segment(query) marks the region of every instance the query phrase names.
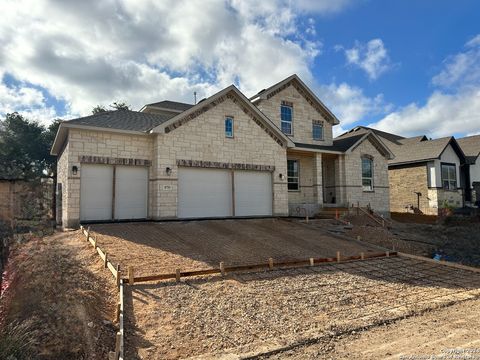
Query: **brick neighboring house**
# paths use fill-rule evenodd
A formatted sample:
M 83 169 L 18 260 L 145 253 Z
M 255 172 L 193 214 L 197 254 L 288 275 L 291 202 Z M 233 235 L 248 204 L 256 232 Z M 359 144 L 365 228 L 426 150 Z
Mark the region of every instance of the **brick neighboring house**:
M 389 207 L 387 161 L 392 158 L 392 153 L 374 132 L 370 131 L 344 139 L 332 139 L 332 128 L 340 122 L 295 74 L 248 99 L 233 85 L 194 105 L 168 101 L 145 105 L 140 112 L 125 110 L 111 111 L 63 122 L 60 126 L 50 153 L 58 156 L 58 200 L 61 210 L 58 219 L 64 227 L 75 227 L 82 221 L 101 221 L 131 219 L 155 219 L 252 216 L 282 216 L 302 214 L 304 209 L 311 214 L 326 206 L 347 206 L 353 203 L 371 207 L 388 215 Z
M 468 177 L 465 182 L 467 184 L 466 188 L 467 194 L 470 192 L 469 196 L 467 195 L 467 201 L 470 201 L 480 206 L 480 135 L 476 135 L 474 136 L 465 137 L 457 140 L 466 157 L 466 162 L 469 166 L 469 170 Z
M 394 154 L 394 158 L 388 161 L 388 168 L 390 188 L 390 212 L 414 212 L 432 215 L 438 215 L 439 209 L 447 205 L 453 207 L 463 207 L 466 195 L 464 182 L 468 175 L 468 168 L 465 161 L 465 156 L 454 137 L 448 137 L 431 140 L 424 136 L 408 138 L 366 127 L 359 126 L 338 137 L 343 138 L 369 132 L 374 132 Z

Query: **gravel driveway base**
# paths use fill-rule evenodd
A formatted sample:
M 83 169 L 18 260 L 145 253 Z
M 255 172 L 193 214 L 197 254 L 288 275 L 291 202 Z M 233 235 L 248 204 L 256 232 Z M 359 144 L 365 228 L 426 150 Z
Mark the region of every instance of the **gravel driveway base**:
M 227 275 L 226 279 L 218 276 L 193 279 L 179 283 L 169 282 L 154 284 L 139 284 L 126 289 L 126 359 L 173 359 L 199 356 L 203 358 L 221 357 L 234 358 L 239 355 L 262 353 L 349 329 L 354 329 L 417 313 L 456 302 L 480 296 L 480 274 L 416 260 L 397 257 L 393 257 L 338 264 L 329 264 L 306 268 Z

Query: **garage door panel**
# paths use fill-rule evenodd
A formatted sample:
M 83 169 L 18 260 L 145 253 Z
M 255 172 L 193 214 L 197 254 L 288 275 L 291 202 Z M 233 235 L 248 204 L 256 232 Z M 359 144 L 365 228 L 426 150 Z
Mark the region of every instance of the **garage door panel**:
M 197 217 L 217 217 L 232 216 L 232 191 L 231 172 L 227 170 L 215 169 L 179 168 L 178 183 L 178 217 L 182 218 Z
M 113 180 L 113 166 L 97 165 L 88 165 L 84 164 L 81 168 L 80 205 L 80 219 L 84 221 L 93 220 L 110 220 L 112 217 L 112 202 Z
M 272 215 L 272 184 L 271 173 L 258 171 L 235 171 L 235 216 L 267 216 Z
M 117 166 L 115 176 L 115 219 L 142 219 L 147 217 L 148 180 L 148 169 L 143 167 L 121 166 Z

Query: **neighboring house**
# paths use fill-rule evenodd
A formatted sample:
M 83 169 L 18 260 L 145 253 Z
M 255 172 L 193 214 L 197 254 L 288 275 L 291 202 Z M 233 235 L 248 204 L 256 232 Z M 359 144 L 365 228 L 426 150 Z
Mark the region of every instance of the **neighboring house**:
M 165 101 L 144 106 L 140 112 L 124 110 L 107 112 L 63 122 L 60 126 L 51 151 L 58 159 L 58 197 L 62 209 L 60 219 L 64 227 L 75 227 L 81 221 L 97 221 L 141 219 L 302 215 L 306 212 L 312 214 L 324 206 L 368 205 L 378 211 L 388 215 L 389 207 L 387 162 L 393 155 L 375 133 L 370 131 L 347 139 L 332 139 L 332 127 L 340 122 L 295 74 L 286 79 L 248 99 L 233 85 L 194 105 Z
M 415 212 L 432 215 L 438 215 L 438 209 L 446 206 L 453 207 L 462 207 L 464 203 L 465 189 L 462 185 L 468 175 L 468 168 L 465 164 L 465 157 L 457 141 L 452 137 L 448 137 L 432 140 L 424 136 L 408 138 L 366 127 L 359 126 L 340 136 L 339 138 L 346 138 L 360 134 L 374 132 L 394 154 L 394 158 L 388 161 L 390 189 L 390 212 Z
M 469 175 L 465 182 L 467 184 L 467 191 L 470 191 L 470 197 L 466 199 L 469 200 L 478 205 L 480 205 L 480 135 L 464 137 L 457 140 L 464 153 L 466 157 L 466 161 L 469 166 Z

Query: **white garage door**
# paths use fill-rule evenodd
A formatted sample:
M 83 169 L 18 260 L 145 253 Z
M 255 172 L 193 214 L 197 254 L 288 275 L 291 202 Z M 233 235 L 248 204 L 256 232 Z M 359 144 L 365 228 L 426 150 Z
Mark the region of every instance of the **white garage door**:
M 143 167 L 123 166 L 116 166 L 115 183 L 115 211 L 114 213 L 115 219 L 142 219 L 147 218 L 148 175 L 148 169 Z
M 89 220 L 110 220 L 112 216 L 113 178 L 113 167 L 104 165 L 88 165 L 84 164 L 81 168 L 80 211 L 80 219 L 84 221 Z
M 235 171 L 234 175 L 235 189 L 235 216 L 249 216 L 272 215 L 272 180 L 271 173 L 258 171 Z
M 232 216 L 232 191 L 231 172 L 227 170 L 215 169 L 179 168 L 178 181 L 178 217 L 182 218 L 197 217 L 219 217 Z

